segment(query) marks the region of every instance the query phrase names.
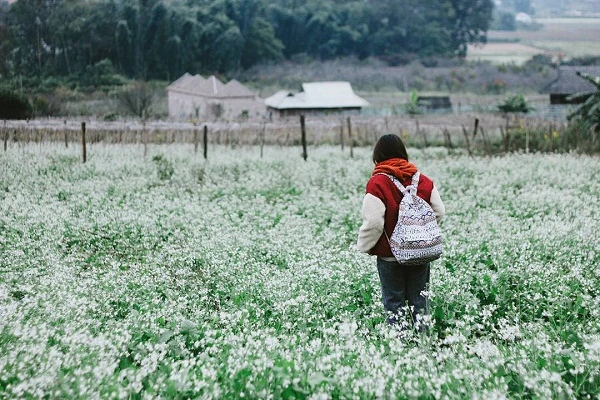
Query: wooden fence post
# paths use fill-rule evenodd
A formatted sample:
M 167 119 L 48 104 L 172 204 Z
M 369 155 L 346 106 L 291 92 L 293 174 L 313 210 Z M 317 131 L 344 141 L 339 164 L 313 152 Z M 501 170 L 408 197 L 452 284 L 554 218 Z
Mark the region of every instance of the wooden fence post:
M 196 126 L 194 129 L 194 153 L 197 153 L 198 147 L 198 130 Z
M 480 130 L 482 138 L 486 151 L 487 154 L 491 156 L 492 150 L 491 142 L 490 142 L 484 129 L 481 125 L 479 129 L 481 129 Z
M 64 120 L 64 138 L 65 148 L 68 148 L 68 137 L 67 124 L 67 120 Z
M 419 120 L 417 119 L 415 119 L 416 127 L 416 131 L 417 135 L 422 134 L 422 136 L 424 147 L 429 147 L 429 145 L 426 133 L 425 131 L 420 129 Z
M 469 156 L 473 156 L 470 145 L 469 137 L 468 133 L 466 129 L 463 124 L 462 129 L 465 139 L 465 143 Z
M 207 157 L 208 141 L 208 136 L 207 134 L 208 130 L 207 125 L 204 125 L 203 132 L 203 152 L 204 158 L 206 161 Z
M 4 150 L 6 153 L 7 149 L 8 135 L 8 131 L 6 127 L 8 121 L 4 120 L 4 124 L 3 128 L 4 134 Z
M 479 127 L 479 122 L 480 122 L 478 118 L 475 118 L 474 129 L 472 137 L 475 138 L 476 135 Z
M 353 158 L 353 153 L 354 141 L 352 133 L 351 121 L 351 117 L 347 117 L 348 132 L 350 144 L 350 157 Z
M 6 153 L 7 149 L 9 132 L 7 128 L 6 130 L 6 121 L 4 121 L 4 130 L 3 128 L 4 134 L 4 150 Z
M 341 150 L 343 153 L 344 149 L 344 123 L 343 118 L 342 118 L 340 126 L 340 136 Z
M 82 149 L 83 163 L 86 163 L 87 158 L 86 145 L 86 123 L 84 122 L 81 123 L 82 135 Z
M 146 123 L 144 119 L 143 124 L 142 135 L 142 139 L 144 148 L 144 153 L 143 155 L 145 159 L 147 155 L 147 138 L 146 127 Z
M 453 149 L 454 147 L 451 140 L 451 136 L 449 131 L 447 128 L 443 128 L 443 133 L 446 146 L 449 151 Z
M 302 155 L 304 160 L 306 161 L 307 159 L 307 151 L 306 138 L 305 121 L 305 117 L 304 115 L 300 115 L 301 133 L 301 138 L 303 150 L 303 154 Z
M 526 138 L 525 151 L 527 155 L 529 152 L 529 135 L 530 137 L 529 127 L 527 126 L 525 128 Z
M 261 133 L 260 142 L 260 154 L 261 160 L 263 157 L 263 150 L 265 142 L 265 137 L 266 123 L 266 121 L 263 125 Z
M 506 124 L 504 142 L 505 152 L 508 152 L 510 148 L 510 118 L 507 114 L 506 119 Z

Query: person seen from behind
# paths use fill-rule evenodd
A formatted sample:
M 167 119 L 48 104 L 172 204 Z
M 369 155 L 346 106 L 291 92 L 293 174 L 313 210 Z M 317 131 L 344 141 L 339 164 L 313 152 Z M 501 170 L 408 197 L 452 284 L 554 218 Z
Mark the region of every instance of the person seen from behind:
M 430 276 L 430 263 L 411 265 L 400 264 L 392 253 L 389 241 L 398 220 L 399 206 L 403 196 L 399 189 L 386 174 L 394 176 L 405 187 L 411 185 L 413 175 L 419 170 L 410 161 L 403 141 L 395 134 L 381 136 L 374 147 L 373 158 L 375 165 L 373 174 L 367 184 L 362 207 L 362 224 L 359 230 L 357 246 L 358 250 L 377 257 L 377 267 L 381 285 L 383 304 L 388 314 L 387 323 L 402 329 L 405 325 L 407 305 L 416 329 L 422 331 L 428 329 L 422 318 L 430 314 L 426 291 Z M 438 223 L 445 214 L 445 208 L 438 190 L 431 179 L 420 173 L 416 194 L 430 205 Z

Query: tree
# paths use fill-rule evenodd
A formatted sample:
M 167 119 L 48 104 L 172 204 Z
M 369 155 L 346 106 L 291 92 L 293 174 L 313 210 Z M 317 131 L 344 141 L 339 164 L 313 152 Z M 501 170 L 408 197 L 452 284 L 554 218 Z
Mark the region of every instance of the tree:
M 54 47 L 52 32 L 48 27 L 48 20 L 52 12 L 61 2 L 60 0 L 30 0 L 26 1 L 16 1 L 10 6 L 7 19 L 8 25 L 12 32 L 14 53 L 12 56 L 15 70 L 40 77 L 44 71 L 44 67 L 48 61 L 52 59 L 56 53 Z
M 2 89 L 0 89 L 0 119 L 29 119 L 32 115 L 32 106 L 29 100 L 25 97 L 15 92 Z
M 8 2 L 0 1 L 0 77 L 4 77 L 10 74 L 11 70 L 10 55 L 12 48 L 12 43 L 13 39 L 9 27 L 7 23 L 9 6 Z
M 279 60 L 301 54 L 326 59 L 346 56 L 381 57 L 392 63 L 413 60 L 416 56 L 431 57 L 455 55 L 465 56 L 468 43 L 483 41 L 491 18 L 492 0 L 330 0 L 196 0 L 174 1 L 148 0 L 19 0 L 10 5 L 0 0 L 0 74 L 43 78 L 60 75 L 83 81 L 88 69 L 107 59 L 119 73 L 135 79 L 173 79 L 185 71 L 196 73 L 226 73 L 270 60 Z
M 583 79 L 591 83 L 596 89 L 594 92 L 580 93 L 570 97 L 570 100 L 585 100 L 581 105 L 568 116 L 569 121 L 574 120 L 582 121 L 588 130 L 598 133 L 600 133 L 600 76 L 595 76 L 577 71 L 577 75 Z
M 253 23 L 249 31 L 242 50 L 241 65 L 244 68 L 248 68 L 253 65 L 263 61 L 272 60 L 279 60 L 283 59 L 283 44 L 279 40 L 275 38 L 274 31 L 271 25 L 264 18 L 257 18 Z
M 121 91 L 119 97 L 119 102 L 126 112 L 130 113 L 137 116 L 141 119 L 145 119 L 148 118 L 155 99 L 154 93 L 148 84 L 143 81 L 136 81 Z
M 451 44 L 456 54 L 460 57 L 465 57 L 467 53 L 467 45 L 471 43 L 484 43 L 487 39 L 486 34 L 492 19 L 492 13 L 494 8 L 494 4 L 492 0 L 441 0 L 441 3 L 446 12 L 446 22 L 445 27 L 450 32 Z
M 267 10 L 268 19 L 274 30 L 275 37 L 280 40 L 283 45 L 283 54 L 287 59 L 294 55 L 305 51 L 306 21 L 309 19 L 308 12 L 305 5 L 298 6 L 296 3 L 290 5 L 274 3 Z
M 519 12 L 523 12 L 528 14 L 532 14 L 535 12 L 534 11 L 531 5 L 531 0 L 514 0 L 515 11 L 518 13 Z
M 499 30 L 508 31 L 515 31 L 516 27 L 515 14 L 508 12 L 503 12 L 497 17 L 499 18 L 495 22 L 494 28 Z

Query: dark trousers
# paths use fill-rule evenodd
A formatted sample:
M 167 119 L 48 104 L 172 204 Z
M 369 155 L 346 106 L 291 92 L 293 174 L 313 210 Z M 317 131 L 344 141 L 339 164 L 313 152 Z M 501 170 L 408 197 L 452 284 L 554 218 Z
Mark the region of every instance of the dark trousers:
M 405 265 L 401 265 L 395 261 L 386 261 L 377 256 L 377 266 L 381 284 L 384 309 L 392 314 L 387 319 L 388 324 L 393 325 L 397 324 L 405 319 L 405 307 L 407 303 L 411 310 L 412 320 L 417 322 L 417 316 L 424 316 L 429 314 L 428 297 L 422 294 L 429 282 L 430 274 L 430 264 L 416 265 L 409 266 Z M 419 331 L 423 331 L 425 327 L 420 323 L 415 325 Z

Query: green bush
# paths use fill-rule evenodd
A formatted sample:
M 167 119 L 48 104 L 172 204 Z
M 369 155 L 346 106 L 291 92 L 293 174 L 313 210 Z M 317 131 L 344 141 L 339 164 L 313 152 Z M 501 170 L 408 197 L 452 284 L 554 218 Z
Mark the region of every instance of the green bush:
M 152 159 L 156 166 L 158 178 L 162 181 L 169 180 L 171 179 L 175 172 L 174 168 L 172 163 L 161 155 L 155 155 Z
M 28 98 L 13 91 L 0 89 L 0 119 L 27 119 L 31 118 L 33 111 L 32 106 Z
M 416 90 L 412 90 L 410 93 L 409 101 L 403 105 L 403 109 L 406 114 L 411 115 L 416 115 L 423 114 L 423 110 L 421 108 L 418 104 L 418 94 Z
M 81 84 L 85 86 L 98 87 L 122 86 L 125 82 L 124 78 L 117 73 L 111 61 L 107 59 L 104 59 L 91 66 L 86 67 L 85 72 L 81 74 L 79 79 Z
M 499 110 L 504 113 L 527 113 L 533 110 L 533 107 L 529 106 L 527 101 L 523 94 L 518 94 L 509 96 L 501 103 L 497 106 Z

